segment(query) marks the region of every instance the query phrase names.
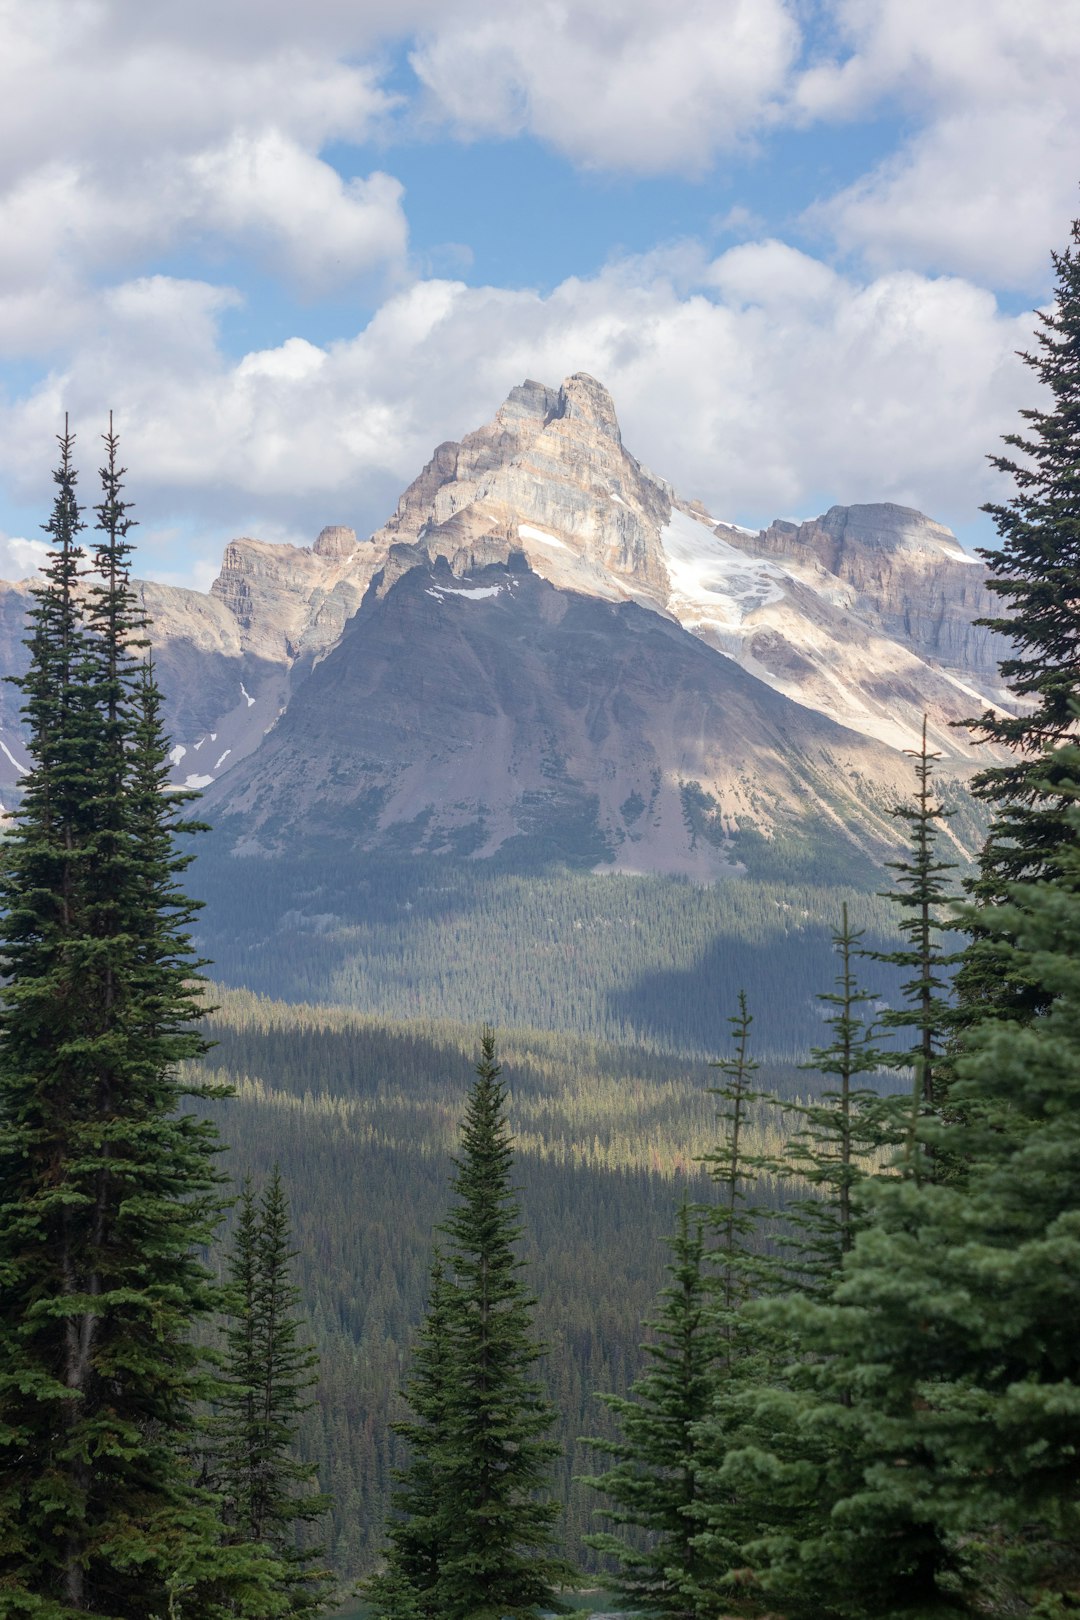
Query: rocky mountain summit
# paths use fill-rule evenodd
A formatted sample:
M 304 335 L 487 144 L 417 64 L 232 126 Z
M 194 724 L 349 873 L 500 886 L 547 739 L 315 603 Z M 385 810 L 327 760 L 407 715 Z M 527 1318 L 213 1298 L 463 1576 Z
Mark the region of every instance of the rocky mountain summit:
M 737 833 L 805 835 L 817 824 L 876 852 L 897 836 L 887 808 L 908 789 L 908 760 L 926 712 L 946 792 L 960 795 L 977 756 L 958 719 L 1005 699 L 996 674 L 1002 647 L 971 619 L 995 610 L 979 565 L 939 523 L 898 505 L 835 506 L 817 519 L 750 532 L 710 514 L 642 466 L 624 447 L 611 395 L 594 378 L 577 373 L 556 389 L 531 380 L 514 389 L 488 425 L 437 448 L 383 527 L 365 539 L 343 526 L 325 527 L 309 549 L 234 538 L 208 595 L 149 582 L 140 586 L 168 704 L 176 782 L 207 790 L 207 811 L 240 853 L 276 853 L 297 837 L 334 837 L 349 845 L 488 855 L 528 840 L 603 867 L 712 875 L 735 869 Z M 7 673 L 19 669 L 28 582 L 0 587 L 0 657 Z M 0 697 L 0 792 L 14 790 L 24 764 L 15 693 Z

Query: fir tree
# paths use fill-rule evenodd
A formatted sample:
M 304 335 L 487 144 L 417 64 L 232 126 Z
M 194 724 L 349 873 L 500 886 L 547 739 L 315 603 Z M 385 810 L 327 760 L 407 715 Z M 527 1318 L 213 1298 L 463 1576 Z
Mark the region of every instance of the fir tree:
M 132 777 L 153 768 L 135 733 L 131 709 L 105 672 L 130 668 L 127 618 L 109 609 L 87 631 L 78 607 L 79 529 L 70 435 L 64 434 L 50 534 L 53 546 L 31 617 L 31 666 L 22 684 L 33 767 L 0 870 L 3 923 L 0 1046 L 0 1602 L 7 1613 L 56 1617 L 94 1612 L 118 1620 L 145 1620 L 185 1590 L 184 1620 L 234 1612 L 276 1614 L 255 1558 L 222 1552 L 212 1501 L 190 1487 L 195 1405 L 205 1387 L 191 1326 L 214 1308 L 215 1296 L 197 1251 L 210 1241 L 218 1216 L 214 1129 L 179 1108 L 184 1097 L 217 1094 L 180 1076 L 179 1064 L 204 1049 L 192 1022 L 195 1004 L 183 900 L 162 891 L 166 843 L 179 825 L 165 796 L 135 800 Z M 117 570 L 111 588 L 126 590 L 126 571 Z M 115 475 L 115 438 L 109 438 L 109 465 Z
M 856 1193 L 872 1173 L 874 1156 L 892 1125 L 875 1088 L 858 1083 L 863 1076 L 881 1070 L 883 1059 L 863 1010 L 873 998 L 858 985 L 855 967 L 861 935 L 850 926 L 846 904 L 833 942 L 840 962 L 835 989 L 821 996 L 833 1040 L 814 1052 L 809 1066 L 832 1083 L 816 1101 L 797 1106 L 806 1126 L 788 1145 L 786 1173 L 809 1184 L 811 1196 L 791 1200 L 785 1213 L 790 1229 L 783 1265 L 764 1294 L 745 1308 L 743 1333 L 759 1350 L 730 1399 L 717 1398 L 717 1416 L 723 1412 L 724 1441 L 711 1482 L 710 1530 L 728 1537 L 731 1575 L 747 1601 L 776 1603 L 791 1620 L 822 1620 L 843 1611 L 832 1607 L 836 1591 L 829 1559 L 817 1556 L 835 1497 L 848 1477 L 853 1389 L 834 1380 L 826 1357 L 807 1355 L 803 1337 L 803 1314 L 831 1298 L 863 1218 Z
M 413 1359 L 413 1371 L 404 1393 L 414 1418 L 393 1425 L 394 1432 L 408 1443 L 409 1467 L 399 1471 L 392 1504 L 396 1516 L 388 1528 L 389 1545 L 386 1570 L 369 1583 L 366 1592 L 376 1613 L 390 1620 L 411 1620 L 412 1614 L 433 1616 L 445 1538 L 443 1472 L 447 1439 L 447 1407 L 452 1381 L 449 1334 L 450 1295 L 441 1253 L 435 1250 L 426 1317 Z
M 856 1341 L 846 1351 L 877 1371 L 881 1426 L 873 1430 L 878 1459 L 868 1481 L 880 1501 L 887 1491 L 907 1512 L 954 1536 L 954 1560 L 971 1559 L 973 1546 L 991 1550 L 1041 1616 L 1074 1613 L 1080 1604 L 1080 1368 L 1075 1316 L 1080 1260 L 1080 939 L 1080 818 L 1072 810 L 1073 845 L 1057 849 L 1052 879 L 1016 887 L 1012 901 L 988 917 L 1019 980 L 1036 986 L 1050 1009 L 1026 1027 L 1011 1020 L 985 1020 L 965 1034 L 957 1057 L 955 1088 L 962 1119 L 925 1131 L 968 1167 L 964 1184 L 940 1188 L 924 1184 L 882 1191 L 880 1219 L 857 1255 L 842 1298 L 858 1308 Z M 1080 755 L 1072 746 L 1055 754 L 1049 781 L 1076 803 Z
M 956 863 L 940 859 L 937 850 L 939 828 L 952 813 L 935 800 L 932 785 L 934 763 L 942 756 L 927 747 L 927 721 L 924 714 L 920 750 L 905 750 L 915 761 L 916 788 L 913 803 L 896 806 L 891 813 L 908 825 L 910 847 L 905 857 L 885 864 L 895 874 L 894 887 L 881 896 L 900 909 L 899 929 L 907 943 L 897 950 L 872 953 L 874 960 L 890 962 L 912 972 L 902 987 L 907 1006 L 884 1014 L 882 1028 L 911 1030 L 915 1044 L 900 1057 L 914 1069 L 920 1109 L 931 1112 L 944 1101 L 939 1066 L 951 1020 L 950 971 L 961 959 L 960 953 L 944 950 L 943 937 L 956 920 L 945 921 L 949 907 L 957 899 L 945 875 L 956 870 Z
M 801 1291 L 827 1298 L 837 1278 L 844 1257 L 854 1245 L 858 1213 L 853 1197 L 854 1188 L 872 1172 L 872 1155 L 890 1131 L 883 1118 L 879 1089 L 859 1083 L 861 1077 L 880 1072 L 886 1062 L 876 1042 L 874 1024 L 863 1015 L 875 998 L 858 984 L 855 968 L 862 935 L 850 926 L 846 902 L 841 907 L 841 926 L 832 939 L 840 963 L 834 991 L 819 995 L 832 1036 L 829 1046 L 812 1049 L 811 1060 L 806 1066 L 833 1083 L 813 1102 L 796 1106 L 806 1124 L 787 1146 L 790 1169 L 809 1184 L 814 1196 L 791 1203 L 788 1216 L 797 1234 L 792 1242 L 793 1274 Z
M 749 1057 L 751 1019 L 744 992 L 739 993 L 737 1014 L 729 1019 L 735 1051 L 715 1064 L 725 1075 L 725 1084 L 712 1089 L 723 1105 L 717 1117 L 724 1131 L 721 1150 L 705 1158 L 720 1196 L 710 1215 L 717 1241 L 711 1252 L 714 1327 L 722 1343 L 707 1412 L 697 1426 L 699 1491 L 693 1514 L 697 1522 L 695 1551 L 712 1572 L 711 1582 L 698 1590 L 698 1614 L 757 1612 L 756 1577 L 747 1556 L 747 1544 L 761 1532 L 763 1513 L 773 1522 L 786 1519 L 786 1506 L 774 1498 L 764 1508 L 755 1491 L 756 1481 L 732 1486 L 731 1463 L 738 1465 L 756 1439 L 755 1406 L 759 1392 L 784 1385 L 784 1370 L 791 1349 L 786 1339 L 747 1307 L 784 1287 L 787 1271 L 765 1219 L 775 1213 L 766 1201 L 749 1201 L 764 1176 L 781 1184 L 789 1173 L 786 1161 L 746 1153 L 744 1142 L 750 1104 L 780 1105 L 776 1094 L 750 1089 L 759 1063 Z
M 312 1403 L 305 1398 L 317 1379 L 318 1355 L 303 1339 L 297 1311 L 300 1292 L 290 1276 L 293 1261 L 288 1206 L 277 1166 L 259 1202 L 248 1179 L 241 1190 L 236 1234 L 229 1265 L 232 1308 L 226 1338 L 225 1382 L 214 1427 L 218 1439 L 219 1461 L 215 1486 L 223 1498 L 231 1540 L 268 1546 L 282 1567 L 279 1585 L 291 1616 L 321 1611 L 327 1590 L 327 1572 L 318 1567 L 322 1549 L 298 1544 L 297 1531 L 322 1517 L 330 1500 L 316 1490 L 314 1465 L 297 1460 L 294 1454 L 300 1419 Z
M 871 1188 L 871 1218 L 860 1233 L 832 1301 L 802 1314 L 804 1351 L 829 1367 L 832 1385 L 859 1389 L 847 1439 L 856 1467 L 834 1501 L 830 1525 L 816 1546 L 848 1596 L 835 1612 L 864 1620 L 899 1620 L 989 1612 L 1066 1616 L 1080 1607 L 1080 1361 L 1075 1330 L 1076 1280 L 1080 1273 L 1080 1088 L 1080 858 L 1075 847 L 1058 849 L 1053 879 L 1016 886 L 1011 904 L 993 908 L 986 920 L 1017 978 L 1038 988 L 1050 1010 L 1027 1023 L 986 1018 L 964 1030 L 954 1060 L 955 1117 L 921 1120 L 918 1132 L 930 1150 L 964 1167 L 964 1175 L 941 1183 L 916 1174 Z M 1063 794 L 1075 794 L 1080 754 L 1070 748 L 1056 754 L 1053 779 Z
M 748 1010 L 745 991 L 739 990 L 737 1013 L 728 1019 L 735 1052 L 710 1064 L 726 1077 L 723 1085 L 709 1089 L 724 1104 L 717 1116 L 723 1135 L 722 1147 L 703 1159 L 717 1189 L 717 1204 L 711 1212 L 711 1224 L 717 1237 L 713 1258 L 719 1269 L 715 1278 L 721 1330 L 729 1366 L 739 1307 L 749 1294 L 762 1267 L 755 1259 L 749 1239 L 760 1223 L 760 1208 L 747 1203 L 760 1170 L 776 1168 L 746 1154 L 745 1143 L 750 1105 L 760 1102 L 776 1104 L 774 1095 L 753 1090 L 753 1077 L 761 1065 L 750 1054 L 752 1016 Z
M 993 518 L 1002 544 L 980 552 L 992 572 L 988 588 L 1002 598 L 1005 613 L 978 621 L 1010 638 L 1015 650 L 1000 665 L 1003 680 L 1020 701 L 1018 715 L 990 709 L 968 723 L 979 737 L 1012 750 L 1011 761 L 986 768 L 973 780 L 973 789 L 993 808 L 994 817 L 973 891 L 982 903 L 1004 899 L 1013 880 L 1054 874 L 1057 851 L 1071 840 L 1057 760 L 1044 754 L 1074 731 L 1075 706 L 1080 697 L 1080 626 L 1073 608 L 1080 578 L 1080 306 L 1080 220 L 1076 220 L 1065 252 L 1051 254 L 1057 280 L 1054 305 L 1048 313 L 1037 312 L 1036 351 L 1022 356 L 1051 397 L 1046 407 L 1021 411 L 1026 426 L 1003 441 L 1019 456 L 992 455 L 992 465 L 1011 476 L 1017 493 L 1008 502 L 984 507 Z M 1001 989 L 1001 973 L 991 954 L 965 968 L 965 999 L 986 998 L 1021 1012 L 1032 1009 L 1031 995 L 1021 984 Z
M 644 1532 L 642 1545 L 610 1533 L 588 1537 L 588 1545 L 619 1560 L 618 1590 L 629 1607 L 671 1617 L 694 1617 L 713 1612 L 717 1599 L 716 1567 L 698 1541 L 702 1504 L 701 1466 L 710 1459 L 710 1441 L 700 1428 L 711 1407 L 717 1363 L 726 1347 L 711 1319 L 704 1223 L 683 1200 L 671 1246 L 670 1283 L 662 1292 L 660 1312 L 649 1324 L 654 1337 L 643 1346 L 650 1367 L 625 1398 L 606 1394 L 600 1399 L 621 1418 L 622 1440 L 592 1440 L 590 1444 L 617 1459 L 614 1467 L 585 1481 L 609 1497 L 615 1506 L 601 1511 L 616 1524 Z
M 573 1573 L 551 1548 L 558 1505 L 543 1493 L 557 1448 L 547 1436 L 554 1417 L 532 1372 L 541 1352 L 531 1333 L 532 1302 L 522 1282 L 516 1247 L 522 1231 L 518 1202 L 510 1182 L 513 1152 L 505 1115 L 506 1100 L 492 1032 L 486 1029 L 462 1128 L 461 1151 L 451 1183 L 455 1202 L 441 1230 L 446 1238 L 448 1385 L 445 1407 L 445 1439 L 428 1457 L 437 1469 L 437 1513 L 424 1531 L 438 1543 L 438 1573 L 430 1609 L 443 1620 L 489 1620 L 563 1610 L 554 1588 Z

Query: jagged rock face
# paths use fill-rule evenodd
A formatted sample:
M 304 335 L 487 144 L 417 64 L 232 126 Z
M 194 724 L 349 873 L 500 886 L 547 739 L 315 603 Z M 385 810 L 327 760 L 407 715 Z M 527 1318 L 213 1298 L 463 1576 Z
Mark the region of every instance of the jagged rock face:
M 325 835 L 355 848 L 374 848 L 389 838 L 401 849 L 486 855 L 513 841 L 548 843 L 554 853 L 629 869 L 664 869 L 707 878 L 731 869 L 722 838 L 701 838 L 688 815 L 686 792 L 715 799 L 714 817 L 731 830 L 747 815 L 766 830 L 817 815 L 836 819 L 839 804 L 852 838 L 874 848 L 891 837 L 884 796 L 865 792 L 867 780 L 900 793 L 907 763 L 880 745 L 802 711 L 666 619 L 631 602 L 612 603 L 555 588 L 531 571 L 521 555 L 461 578 L 444 562 L 407 571 L 381 596 L 370 594 L 337 646 L 317 667 L 266 740 L 208 799 L 244 853 L 277 851 L 315 818 Z M 424 657 L 402 659 L 402 647 L 424 648 Z
M 967 733 L 952 723 L 1002 696 L 996 665 L 1004 649 L 969 620 L 999 607 L 984 589 L 984 571 L 938 523 L 893 504 L 836 507 L 806 524 L 776 522 L 757 535 L 718 521 L 647 470 L 625 449 L 611 396 L 596 379 L 578 372 L 556 389 L 531 380 L 514 389 L 488 425 L 438 448 L 384 527 L 365 540 L 343 525 L 326 526 L 310 548 L 232 539 L 210 594 L 142 584 L 180 784 L 212 789 L 213 810 L 261 847 L 274 844 L 286 824 L 331 815 L 359 841 L 492 851 L 505 840 L 534 835 L 543 818 L 589 817 L 594 846 L 616 863 L 698 873 L 723 867 L 722 853 L 695 845 L 682 790 L 690 782 L 712 797 L 721 822 L 776 826 L 809 805 L 823 819 L 846 820 L 856 841 L 887 840 L 896 830 L 880 812 L 883 792 L 904 791 L 904 749 L 916 745 L 925 713 L 945 777 L 965 778 L 978 760 Z M 27 760 L 19 737 L 18 694 L 0 686 L 0 794 L 12 790 Z M 27 582 L 0 589 L 0 665 L 19 671 Z M 819 779 L 826 758 L 836 793 Z M 364 824 L 357 806 L 379 806 Z
M 313 550 L 315 555 L 322 558 L 340 561 L 351 556 L 357 545 L 357 538 L 355 530 L 346 526 L 330 525 L 323 528 L 314 543 Z
M 457 444 L 445 443 L 402 497 L 394 518 L 373 537 L 374 544 L 422 539 L 431 556 L 442 554 L 466 568 L 476 566 L 482 556 L 507 558 L 518 547 L 551 564 L 552 541 L 594 570 L 597 594 L 609 594 L 616 580 L 663 589 L 666 579 L 656 537 L 671 508 L 668 488 L 649 476 L 624 449 L 611 395 L 596 380 L 581 372 L 567 379 L 557 392 L 531 380 L 514 390 L 491 424 Z
M 290 664 L 305 652 L 314 653 L 336 641 L 346 620 L 355 609 L 366 585 L 362 572 L 348 569 L 354 549 L 332 541 L 320 551 L 270 544 L 246 537 L 231 541 L 226 547 L 220 573 L 210 592 L 226 609 L 239 628 L 242 648 L 272 662 Z M 324 530 L 320 537 L 350 535 L 352 530 Z
M 915 510 L 888 503 L 834 507 L 822 516 L 798 525 L 779 521 L 746 542 L 749 549 L 797 565 L 817 564 L 824 573 L 854 588 L 850 606 L 885 635 L 897 639 L 924 655 L 957 670 L 979 671 L 992 678 L 1007 651 L 1005 639 L 972 622 L 975 618 L 1000 615 L 1001 601 L 985 588 L 986 571 L 977 560 L 964 553 L 952 533 Z
M 514 388 L 490 424 L 467 435 L 460 443 L 451 441 L 441 444 L 415 481 L 406 489 L 388 523 L 371 538 L 375 545 L 415 541 L 426 528 L 443 524 L 472 502 L 482 479 L 524 452 L 558 410 L 560 394 L 533 380 Z

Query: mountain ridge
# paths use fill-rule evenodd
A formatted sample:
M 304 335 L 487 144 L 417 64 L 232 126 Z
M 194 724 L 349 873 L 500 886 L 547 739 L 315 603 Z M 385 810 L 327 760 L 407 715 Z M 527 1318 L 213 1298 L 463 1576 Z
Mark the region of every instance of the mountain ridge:
M 739 869 L 730 841 L 740 826 L 771 836 L 815 821 L 869 853 L 895 842 L 887 807 L 905 792 L 905 751 L 916 744 L 925 712 L 943 783 L 960 794 L 979 754 L 956 722 L 1004 699 L 996 669 L 1004 644 L 970 620 L 994 609 L 979 565 L 941 524 L 891 502 L 837 507 L 801 524 L 779 519 L 756 534 L 716 518 L 644 467 L 624 446 L 612 397 L 595 378 L 577 372 L 556 389 L 527 378 L 482 428 L 438 446 L 382 528 L 364 540 L 342 524 L 329 526 L 305 549 L 241 537 L 229 541 L 210 593 L 140 582 L 172 733 L 175 781 L 207 791 L 207 808 L 241 852 L 270 851 L 325 828 L 367 850 L 416 835 L 416 848 L 488 855 L 532 830 L 543 839 L 545 804 L 557 823 L 569 803 L 594 807 L 593 834 L 577 841 L 601 869 L 661 870 L 706 878 Z M 25 763 L 11 688 L 0 699 L 0 793 L 12 794 Z M 8 674 L 19 670 L 18 635 L 30 585 L 0 588 L 0 657 Z M 528 658 L 530 701 L 523 704 L 513 664 L 514 638 Z M 499 643 L 498 678 L 484 661 L 484 613 Z M 464 789 L 470 755 L 487 785 L 483 794 Z M 646 645 L 669 683 L 648 677 Z M 328 727 L 314 700 L 342 707 Z M 628 820 L 617 808 L 651 805 Z

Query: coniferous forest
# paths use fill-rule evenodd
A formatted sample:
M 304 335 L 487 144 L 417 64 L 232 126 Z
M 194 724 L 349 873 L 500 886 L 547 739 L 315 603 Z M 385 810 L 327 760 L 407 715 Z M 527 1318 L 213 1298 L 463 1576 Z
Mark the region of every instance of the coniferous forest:
M 1080 221 L 1029 363 L 1047 391 L 996 462 L 1015 481 L 1012 501 L 991 508 L 1001 543 L 983 554 L 1014 651 L 1001 670 L 1020 712 L 973 714 L 970 729 L 1008 752 L 975 779 L 989 829 L 975 870 L 959 869 L 925 736 L 896 816 L 904 850 L 869 885 L 751 879 L 736 899 L 696 901 L 675 955 L 723 951 L 704 923 L 725 907 L 758 969 L 737 985 L 725 968 L 708 1012 L 654 984 L 644 1016 L 613 966 L 635 931 L 615 924 L 605 997 L 559 1009 L 575 975 L 558 927 L 538 927 L 528 990 L 497 974 L 511 957 L 477 905 L 439 994 L 411 1007 L 407 948 L 360 1010 L 302 1000 L 302 989 L 361 1003 L 362 988 L 313 934 L 311 961 L 220 989 L 204 979 L 190 861 L 200 827 L 190 794 L 167 791 L 159 687 L 129 574 L 133 518 L 110 422 L 89 542 L 65 424 L 21 695 L 34 766 L 3 843 L 0 1023 L 0 1614 L 48 1620 L 226 1620 L 332 1612 L 350 1593 L 383 1620 L 485 1620 L 563 1612 L 578 1586 L 604 1586 L 606 1608 L 681 1619 L 906 1620 L 936 1616 L 1060 1619 L 1080 1613 L 1080 630 Z M 454 987 L 481 958 L 507 1003 L 484 1028 Z M 781 908 L 827 918 L 825 952 L 776 919 Z M 629 917 L 644 889 L 629 883 L 613 908 Z M 798 1015 L 774 1016 L 779 982 Z

